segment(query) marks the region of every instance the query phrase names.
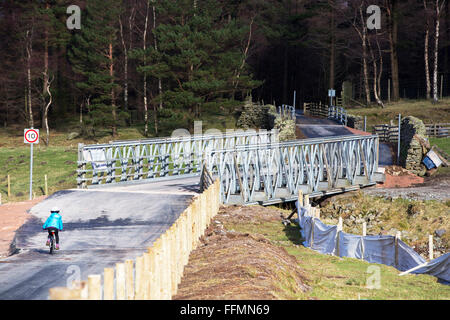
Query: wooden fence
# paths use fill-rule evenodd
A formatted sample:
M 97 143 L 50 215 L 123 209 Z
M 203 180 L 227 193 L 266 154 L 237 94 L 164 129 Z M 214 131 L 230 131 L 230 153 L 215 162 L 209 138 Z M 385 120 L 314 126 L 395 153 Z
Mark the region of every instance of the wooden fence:
M 213 184 L 201 194 L 195 196 L 188 208 L 181 214 L 174 224 L 149 247 L 147 252 L 133 260 L 116 263 L 114 268 L 105 268 L 103 274 L 89 275 L 87 281 L 75 282 L 71 288 L 61 287 L 51 288 L 49 292 L 51 300 L 170 300 L 176 293 L 183 274 L 184 268 L 188 262 L 190 253 L 198 246 L 199 240 L 210 223 L 212 218 L 218 213 L 220 204 L 220 185 L 217 179 Z
M 431 137 L 447 137 L 449 136 L 450 128 L 450 123 L 436 123 L 434 124 L 425 124 L 427 132 L 427 135 Z
M 394 125 L 383 124 L 379 125 L 375 125 L 373 128 L 372 132 L 373 134 L 377 134 L 382 142 L 386 142 L 397 143 L 398 141 L 398 125 Z
M 329 110 L 328 105 L 320 103 L 304 103 L 304 115 L 308 115 L 312 116 L 328 118 Z
M 380 141 L 387 142 L 398 143 L 398 125 L 380 124 L 382 125 L 375 125 L 371 133 L 376 134 L 380 137 Z M 432 137 L 448 137 L 450 130 L 450 123 L 437 123 L 435 124 L 425 124 L 427 136 Z

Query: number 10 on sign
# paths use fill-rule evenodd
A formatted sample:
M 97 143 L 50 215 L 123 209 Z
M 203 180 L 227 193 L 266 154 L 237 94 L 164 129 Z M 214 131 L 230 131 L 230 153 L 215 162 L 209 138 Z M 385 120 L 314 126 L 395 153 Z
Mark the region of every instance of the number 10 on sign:
M 30 184 L 29 195 L 29 199 L 32 200 L 32 194 L 33 164 L 33 145 L 39 143 L 39 131 L 40 130 L 31 128 L 32 129 L 25 129 L 24 132 L 24 143 L 30 144 Z

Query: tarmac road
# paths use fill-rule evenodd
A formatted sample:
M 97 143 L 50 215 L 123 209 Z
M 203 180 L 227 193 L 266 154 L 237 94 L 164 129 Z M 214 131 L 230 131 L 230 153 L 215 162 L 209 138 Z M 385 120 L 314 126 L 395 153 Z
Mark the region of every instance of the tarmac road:
M 171 225 L 188 205 L 191 199 L 197 192 L 199 177 L 178 180 L 169 180 L 123 187 L 107 187 L 84 190 L 65 190 L 56 193 L 31 209 L 32 218 L 17 231 L 16 238 L 16 246 L 19 253 L 0 261 L 0 300 L 43 300 L 48 299 L 49 288 L 68 285 L 73 280 L 86 280 L 88 275 L 101 273 L 105 267 L 113 267 L 115 263 L 138 257 Z M 56 206 L 60 207 L 65 231 L 60 232 L 61 250 L 50 256 L 45 243 L 48 234 L 41 229 L 51 207 Z

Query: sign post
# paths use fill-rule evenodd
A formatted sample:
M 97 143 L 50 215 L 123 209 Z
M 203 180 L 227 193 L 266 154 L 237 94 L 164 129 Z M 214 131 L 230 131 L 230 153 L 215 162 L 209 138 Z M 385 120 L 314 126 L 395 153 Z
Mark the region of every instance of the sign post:
M 24 143 L 29 144 L 30 144 L 30 180 L 29 195 L 29 199 L 32 200 L 33 193 L 32 192 L 33 171 L 33 145 L 39 143 L 39 130 L 37 129 L 32 128 L 30 129 L 24 129 Z
M 333 89 L 329 89 L 328 91 L 328 95 L 330 98 L 330 107 L 333 106 L 333 97 L 337 96 L 336 95 L 336 91 Z

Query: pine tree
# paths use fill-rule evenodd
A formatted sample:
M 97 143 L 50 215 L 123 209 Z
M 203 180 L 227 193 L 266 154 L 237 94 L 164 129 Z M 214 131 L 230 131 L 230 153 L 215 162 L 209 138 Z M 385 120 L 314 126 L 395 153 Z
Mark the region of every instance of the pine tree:
M 113 136 L 117 135 L 117 127 L 120 120 L 126 117 L 126 113 L 120 112 L 116 103 L 116 96 L 118 88 L 115 75 L 115 50 L 117 39 L 119 15 L 122 9 L 120 0 L 111 0 L 107 2 L 100 0 L 91 0 L 87 2 L 81 30 L 76 33 L 70 46 L 68 53 L 74 71 L 83 76 L 83 80 L 76 84 L 79 89 L 83 92 L 85 96 L 90 96 L 92 104 L 89 107 L 89 119 L 85 120 L 85 125 L 90 126 L 89 130 L 91 134 L 95 135 L 95 128 L 100 127 L 110 127 Z
M 244 95 L 261 83 L 253 80 L 243 57 L 242 43 L 247 43 L 246 38 L 249 32 L 249 27 L 242 25 L 235 19 L 224 19 L 224 12 L 216 1 L 206 0 L 193 2 L 186 0 L 176 1 L 162 0 L 157 2 L 156 9 L 159 17 L 165 17 L 164 21 L 159 24 L 153 32 L 159 48 L 150 47 L 145 51 L 141 50 L 135 51 L 135 57 L 141 62 L 138 71 L 154 79 L 160 79 L 165 84 L 161 94 L 155 95 L 154 103 L 164 102 L 164 111 L 167 116 L 177 117 L 175 110 L 189 111 L 190 117 L 199 116 L 202 108 L 214 108 L 220 105 L 231 105 L 236 92 L 240 92 Z

